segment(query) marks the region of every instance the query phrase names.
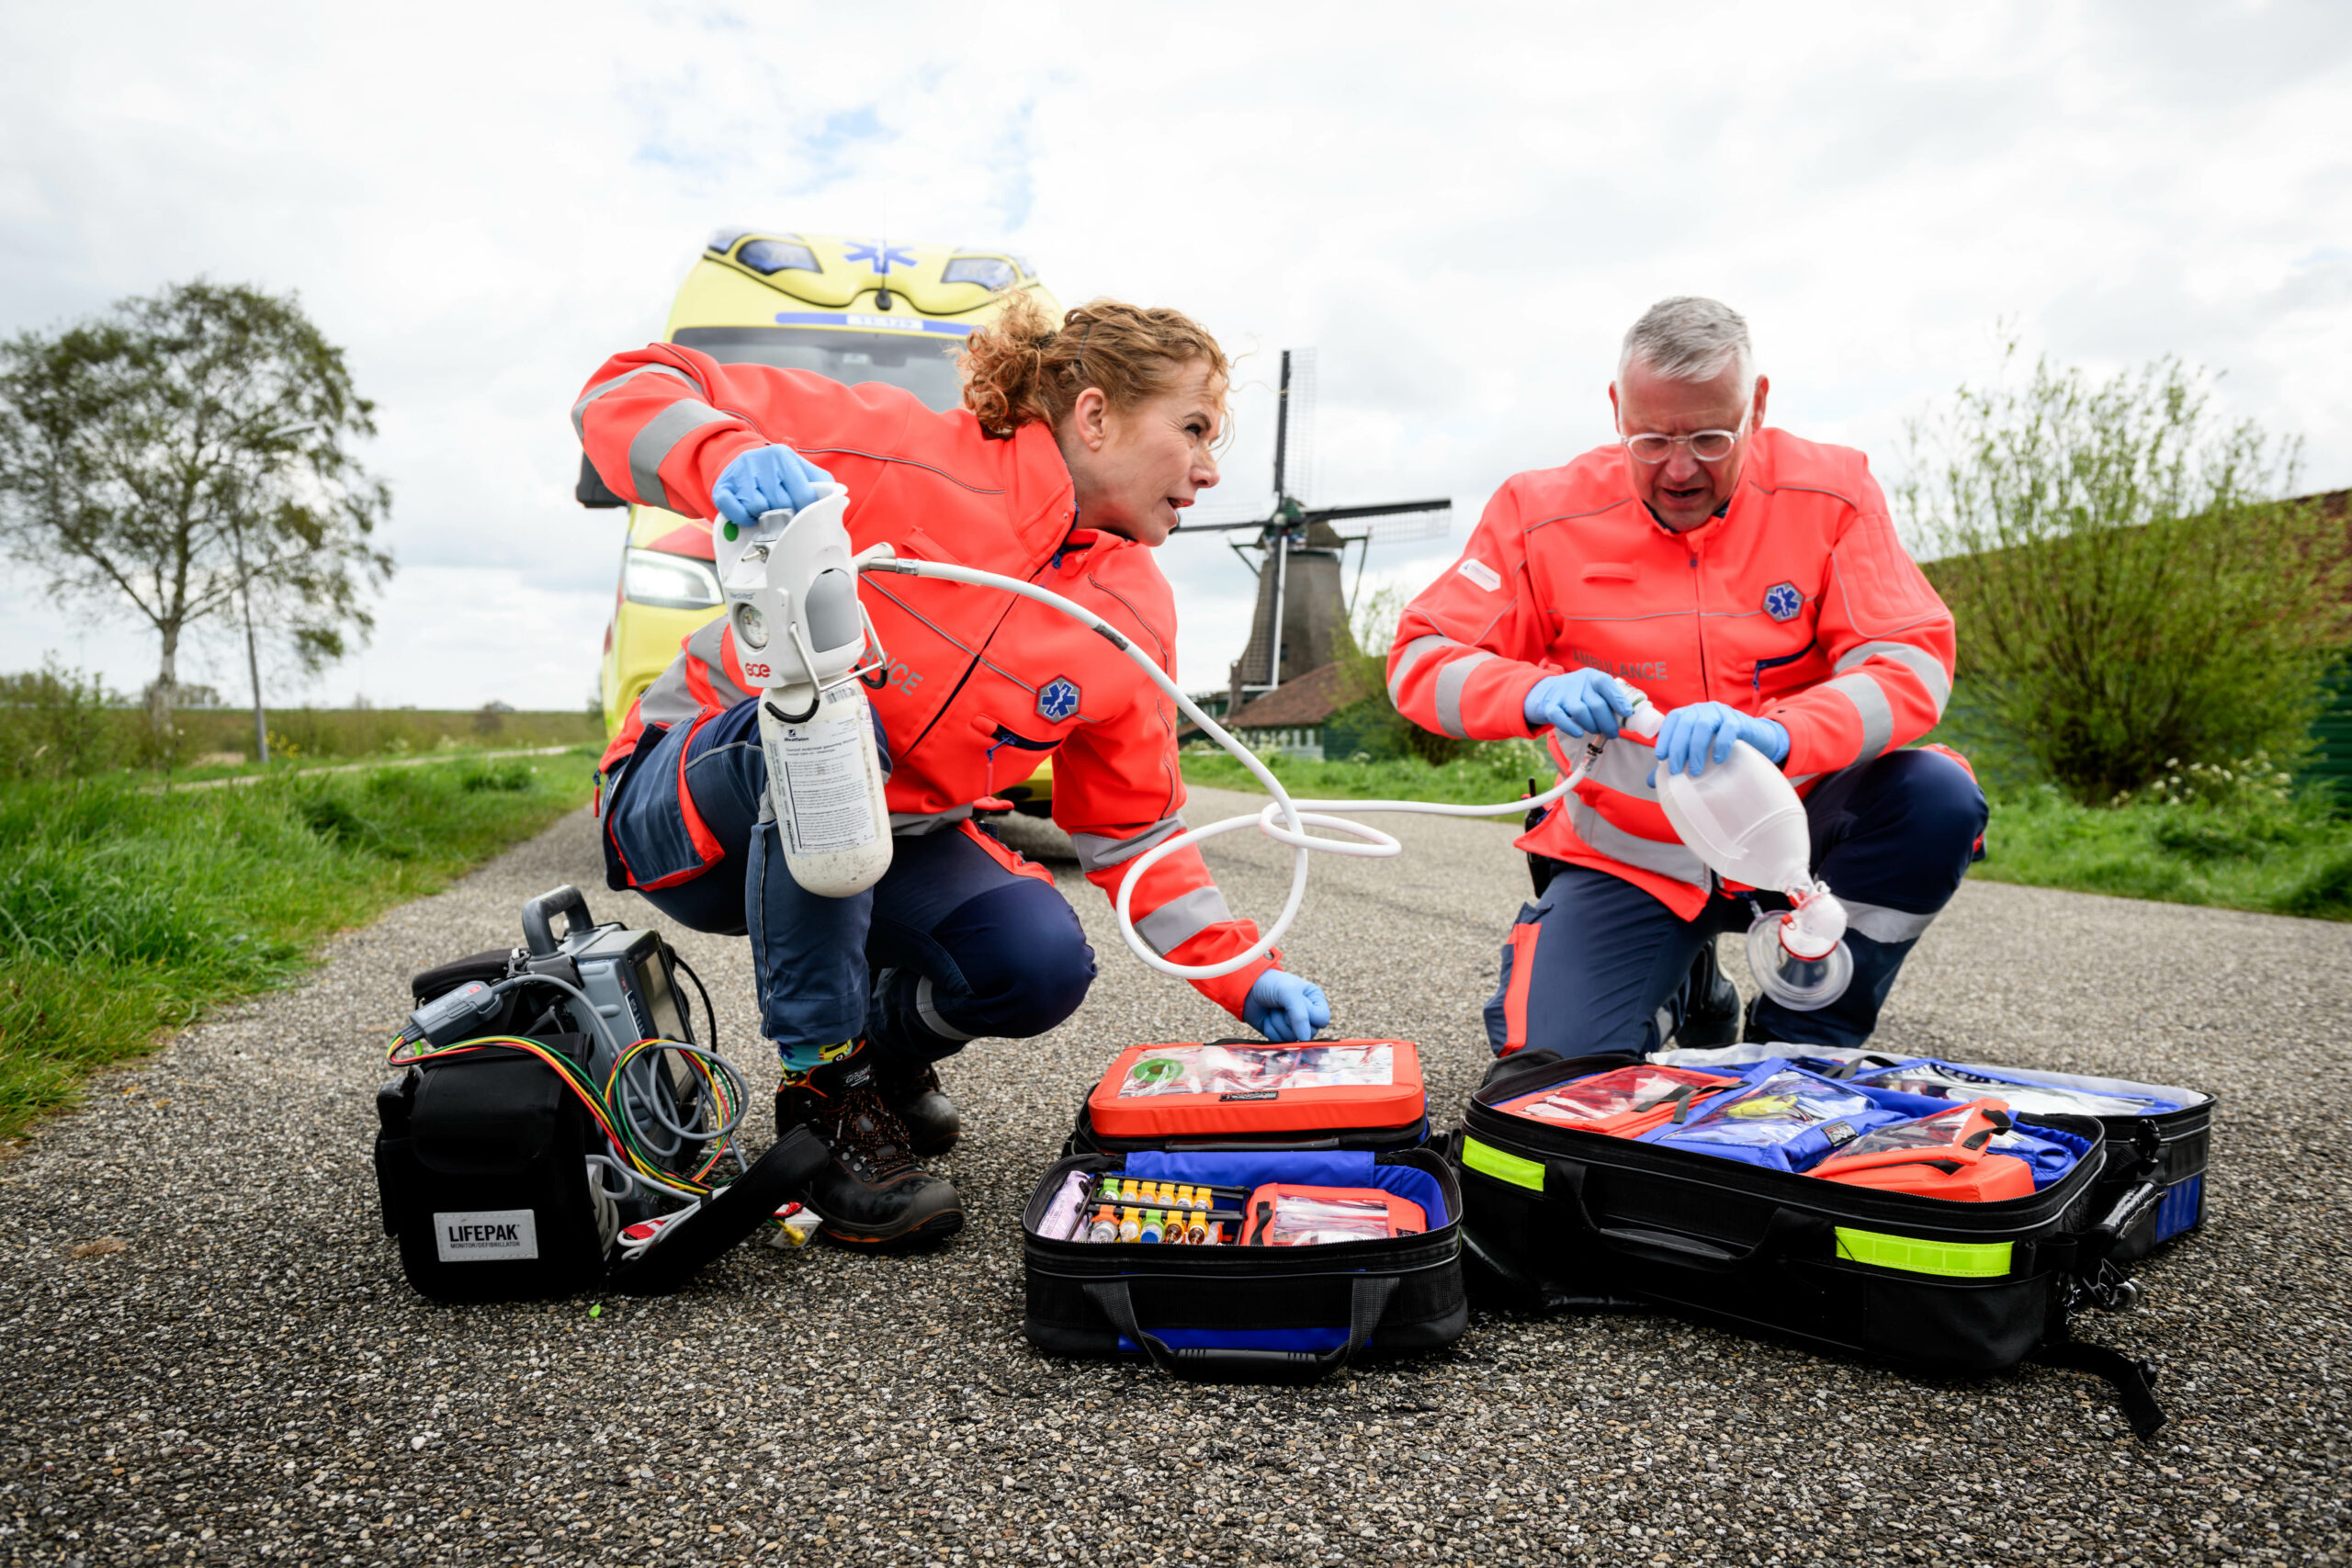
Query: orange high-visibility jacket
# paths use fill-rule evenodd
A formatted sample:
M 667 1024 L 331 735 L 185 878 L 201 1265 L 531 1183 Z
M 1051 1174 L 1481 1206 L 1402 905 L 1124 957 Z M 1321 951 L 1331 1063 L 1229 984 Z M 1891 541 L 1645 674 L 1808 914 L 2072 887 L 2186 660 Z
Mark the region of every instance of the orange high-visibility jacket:
M 849 488 L 846 521 L 855 548 L 888 539 L 900 556 L 951 562 L 1035 582 L 1099 614 L 1174 676 L 1173 594 L 1146 546 L 1074 525 L 1073 485 L 1050 430 L 1030 423 L 1006 440 L 986 438 L 967 410 L 938 414 L 904 389 L 876 383 L 849 388 L 812 373 L 718 362 L 695 349 L 659 344 L 613 357 L 589 380 L 572 412 L 578 436 L 595 468 L 619 495 L 694 517 L 713 517 L 712 486 L 736 456 L 773 442 L 792 447 Z M 968 817 L 972 801 L 1024 779 L 1047 752 L 1055 755 L 1054 819 L 1071 834 L 1085 875 L 1114 899 L 1131 859 L 1182 829 L 1176 709 L 1132 664 L 1069 616 L 1012 594 L 933 580 L 865 575 L 859 590 L 888 660 L 886 684 L 870 691 L 894 763 L 886 787 L 895 831 L 924 831 Z M 1145 942 L 1177 963 L 1211 964 L 1257 942 L 1255 924 L 1233 916 L 1196 850 L 1158 862 L 1130 906 Z M 602 762 L 607 773 L 633 751 L 646 727 L 701 722 L 751 695 L 724 618 L 701 627 L 635 705 Z M 1197 987 L 1236 1016 L 1272 957 Z M 689 821 L 706 865 L 720 858 L 720 846 Z
M 1403 714 L 1424 728 L 1465 739 L 1526 737 L 1525 697 L 1542 678 L 1583 666 L 1627 680 L 1664 710 L 1712 699 L 1782 724 L 1792 739 L 1783 771 L 1804 790 L 1814 779 L 1915 740 L 1936 724 L 1949 697 L 1955 659 L 1952 616 L 1899 542 L 1863 455 L 1765 428 L 1751 442 L 1738 487 L 1724 513 L 1681 536 L 1663 527 L 1634 494 L 1630 459 L 1620 445 L 1599 447 L 1557 468 L 1516 474 L 1493 495 L 1461 559 L 1412 602 L 1400 620 L 1388 662 L 1388 693 Z M 1595 773 L 1519 841 L 1523 848 L 1634 881 L 1688 920 L 1705 905 L 1706 871 L 1672 830 L 1647 779 L 1655 753 L 1630 736 L 1610 745 Z M 1584 748 L 1554 737 L 1551 750 L 1565 773 Z

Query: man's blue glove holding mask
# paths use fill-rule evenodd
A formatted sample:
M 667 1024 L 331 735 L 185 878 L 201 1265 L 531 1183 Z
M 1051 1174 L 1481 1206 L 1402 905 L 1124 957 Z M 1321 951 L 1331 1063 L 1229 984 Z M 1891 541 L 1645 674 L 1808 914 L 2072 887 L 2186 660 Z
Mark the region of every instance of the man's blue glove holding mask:
M 713 502 L 721 518 L 741 527 L 750 528 L 764 512 L 786 508 L 797 512 L 817 500 L 816 486 L 833 482 L 830 474 L 811 464 L 786 446 L 773 445 L 741 454 L 725 468 L 713 490 Z
M 1270 1041 L 1283 1043 L 1306 1042 L 1330 1021 L 1330 1008 L 1320 987 L 1283 970 L 1269 969 L 1253 985 L 1244 1006 L 1244 1021 Z
M 1791 739 L 1787 730 L 1776 722 L 1746 714 L 1720 702 L 1704 702 L 1678 708 L 1666 715 L 1656 740 L 1657 758 L 1668 772 L 1701 775 L 1709 762 L 1728 762 L 1735 741 L 1744 740 L 1777 765 L 1790 755 Z M 1656 773 L 1654 768 L 1649 780 L 1655 787 Z

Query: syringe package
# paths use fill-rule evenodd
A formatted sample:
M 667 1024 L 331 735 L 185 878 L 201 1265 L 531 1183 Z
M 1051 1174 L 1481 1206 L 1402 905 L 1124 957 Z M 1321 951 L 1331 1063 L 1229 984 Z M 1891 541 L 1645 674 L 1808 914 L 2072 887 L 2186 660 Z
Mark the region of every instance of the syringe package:
M 1066 1152 L 1301 1147 L 1387 1150 L 1418 1146 L 1427 1141 L 1426 1095 L 1416 1047 L 1408 1042 L 1381 1039 L 1318 1040 L 1300 1045 L 1276 1045 L 1258 1038 L 1130 1046 L 1113 1063 L 1081 1108 Z
M 2014 1112 L 1984 1088 L 1960 1100 L 1829 1074 L 1843 1066 L 1783 1047 L 1744 1047 L 1745 1055 L 1681 1053 L 1641 1062 L 1620 1055 L 1565 1061 L 1548 1052 L 1503 1059 L 1472 1099 L 1453 1147 L 1464 1189 L 1464 1250 L 1472 1290 L 1499 1304 L 1531 1310 L 1652 1306 L 1934 1375 L 1996 1373 L 2030 1359 L 2093 1372 L 2115 1384 L 2129 1419 L 2143 1436 L 2161 1423 L 2144 1366 L 2068 1336 L 2076 1306 L 2121 1304 L 2135 1293 L 2115 1266 L 2117 1247 L 2163 1199 L 2156 1175 L 2091 1115 Z M 2116 1163 L 2139 1173 L 2119 1190 L 2106 1177 Z

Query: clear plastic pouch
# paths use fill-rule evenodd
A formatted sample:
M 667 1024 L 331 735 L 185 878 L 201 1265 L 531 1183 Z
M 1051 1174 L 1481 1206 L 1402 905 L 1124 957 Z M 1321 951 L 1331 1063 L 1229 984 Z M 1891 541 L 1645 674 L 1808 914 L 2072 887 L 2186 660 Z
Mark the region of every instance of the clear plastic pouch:
M 1690 1101 L 1737 1083 L 1736 1077 L 1645 1064 L 1611 1070 L 1503 1102 L 1498 1108 L 1506 1112 L 1555 1124 L 1583 1127 L 1598 1131 L 1622 1131 L 1638 1121 L 1645 1124 L 1655 1112 L 1662 1121 Z
M 1767 1147 L 1792 1142 L 1818 1125 L 1884 1117 L 1873 1101 L 1801 1071 L 1784 1070 L 1773 1074 L 1745 1093 L 1719 1102 L 1684 1126 L 1668 1129 L 1673 1144 L 1716 1144 L 1745 1147 Z
M 1989 1096 L 2003 1100 L 2014 1112 L 2030 1115 L 2067 1114 L 2098 1117 L 2143 1116 L 2177 1108 L 2171 1102 L 2054 1086 L 2005 1080 L 1973 1073 L 1941 1062 L 1923 1060 L 1856 1076 L 1853 1081 L 1932 1099 L 1971 1100 Z
M 1227 1094 L 1321 1088 L 1392 1086 L 1395 1081 L 1393 1047 L 1385 1043 L 1254 1048 L 1208 1044 L 1172 1045 L 1156 1049 L 1134 1062 L 1117 1091 L 1119 1099 L 1182 1094 Z
M 1842 1165 L 1873 1156 L 1907 1152 L 1940 1151 L 1964 1157 L 1995 1143 L 2007 1128 L 2007 1116 L 1989 1117 L 1984 1113 L 1993 1102 L 1982 1100 L 1954 1106 L 1951 1110 L 1876 1129 L 1838 1150 L 1836 1163 Z
M 1389 1215 L 1385 1204 L 1360 1201 L 1285 1197 L 1275 1200 L 1273 1215 L 1263 1228 L 1265 1245 L 1282 1246 L 1315 1245 L 1384 1238 L 1391 1234 Z

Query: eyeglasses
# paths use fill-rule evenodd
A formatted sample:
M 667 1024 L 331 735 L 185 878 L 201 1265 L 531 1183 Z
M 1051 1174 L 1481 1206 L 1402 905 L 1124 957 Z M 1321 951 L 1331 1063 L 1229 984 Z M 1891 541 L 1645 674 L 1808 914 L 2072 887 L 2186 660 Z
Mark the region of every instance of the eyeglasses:
M 1742 432 L 1718 429 L 1702 431 L 1682 435 L 1647 434 L 1621 437 L 1623 446 L 1634 459 L 1647 465 L 1660 464 L 1668 459 L 1677 446 L 1686 446 L 1694 458 L 1703 461 L 1714 461 L 1729 457 L 1740 437 Z
M 1722 460 L 1731 454 L 1755 415 L 1754 400 L 1744 413 L 1739 430 L 1706 430 L 1681 435 L 1645 434 L 1620 437 L 1631 457 L 1648 466 L 1665 463 L 1678 446 L 1687 446 L 1695 459 L 1709 462 Z

